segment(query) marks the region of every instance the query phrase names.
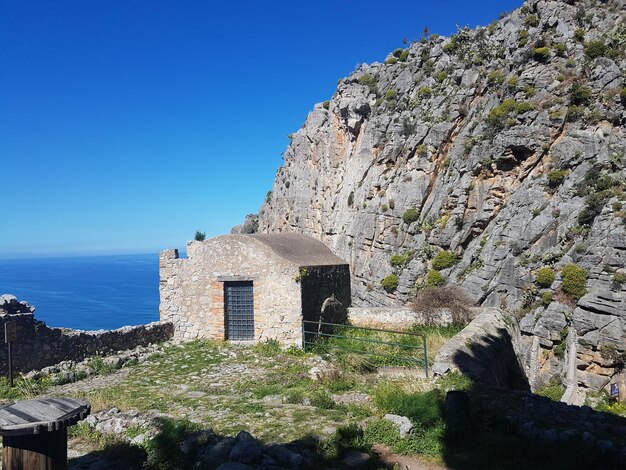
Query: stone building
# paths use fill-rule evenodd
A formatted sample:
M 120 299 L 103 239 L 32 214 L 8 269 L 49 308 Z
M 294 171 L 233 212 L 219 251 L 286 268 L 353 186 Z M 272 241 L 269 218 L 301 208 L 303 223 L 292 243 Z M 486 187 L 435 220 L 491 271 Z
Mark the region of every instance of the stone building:
M 325 321 L 344 322 L 351 299 L 349 265 L 336 256 L 322 243 L 308 236 L 292 233 L 278 234 L 224 235 L 204 241 L 190 241 L 187 246 L 187 258 L 180 258 L 177 249 L 164 250 L 160 255 L 160 319 L 174 324 L 174 338 L 185 339 L 202 338 L 236 340 L 255 340 L 276 339 L 283 343 L 301 344 L 302 338 L 302 320 L 318 320 L 321 316 Z

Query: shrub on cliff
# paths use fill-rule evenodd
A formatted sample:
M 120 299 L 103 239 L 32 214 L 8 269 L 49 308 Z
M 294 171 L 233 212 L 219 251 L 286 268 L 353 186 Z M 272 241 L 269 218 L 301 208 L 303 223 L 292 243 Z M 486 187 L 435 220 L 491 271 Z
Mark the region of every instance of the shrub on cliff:
M 557 169 L 549 172 L 547 176 L 548 182 L 548 186 L 551 188 L 555 188 L 561 185 L 569 173 L 568 170 L 561 169 Z
M 426 286 L 429 287 L 438 287 L 442 286 L 445 282 L 445 278 L 444 277 L 439 271 L 435 270 L 430 270 L 427 275 L 426 278 Z
M 470 322 L 472 314 L 472 308 L 476 302 L 471 298 L 461 289 L 455 286 L 449 286 L 447 287 L 427 287 L 423 289 L 411 300 L 410 305 L 413 310 L 424 315 L 424 319 L 426 324 L 431 326 L 440 323 L 441 318 L 440 313 L 444 309 L 450 312 L 452 323 L 456 325 L 463 325 Z
M 368 73 L 367 73 L 363 75 L 358 79 L 358 83 L 362 85 L 367 86 L 371 92 L 375 94 L 377 93 L 378 85 L 377 81 L 375 77 Z
M 607 55 L 609 49 L 603 41 L 599 40 L 592 40 L 594 41 L 584 42 L 584 49 L 585 53 L 588 58 L 593 59 Z
M 443 250 L 436 254 L 432 261 L 432 268 L 438 271 L 444 269 L 448 268 L 459 262 L 458 256 L 452 251 Z
M 569 296 L 572 300 L 576 301 L 582 297 L 587 291 L 585 287 L 587 279 L 587 271 L 583 268 L 575 264 L 568 264 L 562 269 L 561 273 L 562 281 L 561 290 Z
M 204 241 L 206 237 L 206 236 L 205 232 L 202 232 L 198 230 L 195 233 L 194 239 L 197 241 Z
M 397 288 L 399 284 L 399 280 L 397 275 L 392 274 L 392 275 L 387 276 L 381 281 L 381 285 L 386 292 L 390 293 L 394 293 Z
M 543 267 L 537 271 L 535 282 L 539 287 L 548 288 L 552 285 L 555 280 L 556 276 L 555 272 L 552 268 L 548 267 Z
M 547 47 L 538 47 L 533 49 L 533 57 L 536 61 L 541 62 L 545 62 L 549 59 L 550 55 L 550 49 Z
M 395 268 L 404 268 L 413 258 L 415 254 L 415 250 L 408 250 L 403 253 L 399 254 L 395 254 L 390 257 L 390 265 Z
M 402 217 L 403 221 L 408 225 L 418 220 L 419 218 L 420 213 L 416 209 L 410 208 L 405 211 Z
M 590 88 L 583 86 L 579 84 L 573 84 L 570 93 L 570 103 L 573 105 L 586 105 L 591 102 L 592 92 Z

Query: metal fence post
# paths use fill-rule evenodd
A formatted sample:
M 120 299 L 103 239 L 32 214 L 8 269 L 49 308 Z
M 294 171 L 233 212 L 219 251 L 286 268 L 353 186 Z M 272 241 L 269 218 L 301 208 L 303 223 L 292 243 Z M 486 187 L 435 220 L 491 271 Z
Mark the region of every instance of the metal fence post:
M 425 373 L 427 379 L 429 375 L 428 372 L 428 366 L 427 349 L 426 338 L 424 335 L 423 339 L 424 359 Z

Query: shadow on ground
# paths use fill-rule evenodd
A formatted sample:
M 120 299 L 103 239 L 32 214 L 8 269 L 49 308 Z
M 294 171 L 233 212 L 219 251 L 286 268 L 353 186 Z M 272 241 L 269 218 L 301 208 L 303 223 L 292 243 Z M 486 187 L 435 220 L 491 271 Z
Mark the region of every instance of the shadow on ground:
M 69 466 L 70 470 L 85 469 L 97 470 L 104 469 L 154 470 L 171 469 L 212 469 L 221 468 L 232 470 L 265 469 L 269 470 L 288 469 L 302 469 L 349 468 L 372 469 L 388 468 L 377 457 L 375 453 L 366 453 L 363 446 L 355 445 L 355 428 L 340 428 L 332 439 L 322 440 L 313 436 L 282 444 L 263 444 L 243 430 L 234 437 L 216 434 L 209 429 L 199 430 L 190 422 L 167 419 L 161 419 L 159 426 L 162 432 L 142 446 L 119 442 L 108 445 L 103 450 L 87 454 L 71 461 Z
M 468 351 L 459 350 L 453 359 L 460 371 L 474 380 L 465 390 L 448 392 L 442 409 L 447 428 L 443 440 L 443 459 L 446 465 L 455 469 L 573 469 L 626 468 L 626 419 L 611 414 L 595 412 L 589 407 L 572 406 L 530 393 L 528 381 L 513 349 L 511 339 L 507 331 L 501 328 L 496 335 L 487 335 L 468 347 Z

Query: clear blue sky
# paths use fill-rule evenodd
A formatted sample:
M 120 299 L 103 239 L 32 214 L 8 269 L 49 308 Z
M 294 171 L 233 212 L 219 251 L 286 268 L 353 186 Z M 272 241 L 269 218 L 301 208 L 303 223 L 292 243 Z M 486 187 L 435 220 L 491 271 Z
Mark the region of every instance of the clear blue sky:
M 0 0 L 0 169 L 3 181 L 0 199 L 0 257 L 31 255 L 99 254 L 154 251 L 184 246 L 198 228 L 212 236 L 226 232 L 248 213 L 257 211 L 271 185 L 289 134 L 300 127 L 314 103 L 330 99 L 339 78 L 348 75 L 358 63 L 381 61 L 406 38 L 418 40 L 425 25 L 434 33 L 449 35 L 460 25 L 488 24 L 504 11 L 520 6 L 522 0 L 377 2 L 361 0 L 298 2 L 143 0 L 86 0 L 64 1 Z

